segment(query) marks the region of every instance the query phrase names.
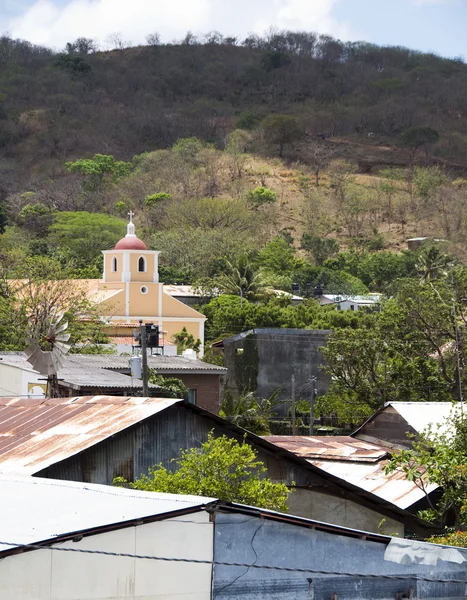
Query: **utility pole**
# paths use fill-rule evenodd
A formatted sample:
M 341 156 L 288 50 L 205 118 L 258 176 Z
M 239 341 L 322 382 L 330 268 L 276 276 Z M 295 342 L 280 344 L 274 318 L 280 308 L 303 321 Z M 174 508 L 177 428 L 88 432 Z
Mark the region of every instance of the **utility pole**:
M 296 434 L 296 426 L 295 393 L 295 377 L 296 376 L 292 375 L 291 380 L 291 402 L 292 424 L 292 435 L 295 436 Z
M 317 377 L 313 375 L 310 379 L 310 415 L 309 432 L 310 437 L 313 435 L 314 421 L 314 407 L 316 392 L 316 385 Z
M 143 386 L 142 395 L 145 397 L 149 396 L 148 383 L 148 366 L 147 362 L 146 333 L 146 329 L 144 325 L 142 320 L 140 318 L 139 322 L 140 326 L 140 333 L 142 357 L 142 380 Z

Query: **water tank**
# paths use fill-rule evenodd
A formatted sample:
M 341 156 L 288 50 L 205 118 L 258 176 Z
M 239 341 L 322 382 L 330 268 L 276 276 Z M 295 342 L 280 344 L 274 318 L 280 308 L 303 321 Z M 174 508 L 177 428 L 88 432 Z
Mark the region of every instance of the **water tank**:
M 131 377 L 134 378 L 138 379 L 142 379 L 142 360 L 141 356 L 134 356 L 129 359 L 129 365 L 131 373 Z

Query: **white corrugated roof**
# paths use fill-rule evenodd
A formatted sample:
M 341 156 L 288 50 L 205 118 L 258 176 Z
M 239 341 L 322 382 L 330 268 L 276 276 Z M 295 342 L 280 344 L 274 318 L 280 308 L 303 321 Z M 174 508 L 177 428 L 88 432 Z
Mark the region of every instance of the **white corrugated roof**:
M 171 512 L 202 506 L 215 500 L 207 497 L 144 492 L 101 485 L 27 477 L 22 478 L 5 476 L 0 476 L 0 513 L 3 517 L 0 521 L 0 541 L 18 545 L 37 543 L 68 534 L 147 517 L 167 514 L 169 518 Z M 11 550 L 10 546 L 0 544 L 0 551 Z
M 417 433 L 420 433 L 427 429 L 430 425 L 434 425 L 434 431 L 447 432 L 446 420 L 454 411 L 461 410 L 461 404 L 456 404 L 449 402 L 389 402 L 384 407 L 390 406 L 398 412 Z

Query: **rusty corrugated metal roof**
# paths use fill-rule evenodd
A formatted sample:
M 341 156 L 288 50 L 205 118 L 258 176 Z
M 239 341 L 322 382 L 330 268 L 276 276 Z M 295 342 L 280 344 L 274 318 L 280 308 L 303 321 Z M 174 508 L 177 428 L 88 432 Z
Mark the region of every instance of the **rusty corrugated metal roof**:
M 32 475 L 51 465 L 66 459 L 167 408 L 182 400 L 170 398 L 156 398 L 113 396 L 85 396 L 83 397 L 44 399 L 38 398 L 0 398 L 0 474 Z
M 382 446 L 367 442 L 348 436 L 267 436 L 265 439 L 286 449 L 303 458 L 310 459 L 337 460 L 359 462 L 369 462 L 373 463 L 389 455 L 388 449 Z
M 426 495 L 412 482 L 407 480 L 405 475 L 400 469 L 386 476 L 384 469 L 388 463 L 389 455 L 388 448 L 348 436 L 309 436 L 267 436 L 265 439 L 307 460 L 315 466 L 330 474 L 338 477 L 403 509 L 407 509 Z M 428 493 L 434 491 L 439 486 L 433 485 L 426 485 Z

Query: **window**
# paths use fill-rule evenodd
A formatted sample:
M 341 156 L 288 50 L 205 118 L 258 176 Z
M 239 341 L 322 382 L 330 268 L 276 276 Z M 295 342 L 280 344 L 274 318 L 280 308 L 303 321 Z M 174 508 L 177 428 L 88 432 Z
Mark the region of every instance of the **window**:
M 146 260 L 144 257 L 140 257 L 138 261 L 138 271 L 141 272 L 146 272 Z
M 189 389 L 188 392 L 188 402 L 192 404 L 196 404 L 197 389 Z
M 117 257 L 113 257 L 112 260 L 112 272 L 116 272 L 118 267 Z

